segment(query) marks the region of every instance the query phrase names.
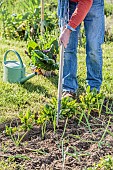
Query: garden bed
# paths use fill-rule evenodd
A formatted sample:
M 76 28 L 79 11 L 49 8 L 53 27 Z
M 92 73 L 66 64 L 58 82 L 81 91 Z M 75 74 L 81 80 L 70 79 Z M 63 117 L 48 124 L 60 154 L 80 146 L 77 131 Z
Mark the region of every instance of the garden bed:
M 103 157 L 106 155 L 113 155 L 113 118 L 112 114 L 105 114 L 106 109 L 105 105 L 109 106 L 108 110 L 110 109 L 111 113 L 113 113 L 113 106 L 112 101 L 107 102 L 105 101 L 101 116 L 99 118 L 97 113 L 91 113 L 89 120 L 91 131 L 90 133 L 86 122 L 84 120 L 79 126 L 75 117 L 68 119 L 67 125 L 65 128 L 66 120 L 59 120 L 59 126 L 56 130 L 56 132 L 54 135 L 53 127 L 51 124 L 47 124 L 47 128 L 44 139 L 42 139 L 41 132 L 41 126 L 34 125 L 32 129 L 26 133 L 22 141 L 18 147 L 15 146 L 14 142 L 12 142 L 11 138 L 5 134 L 5 129 L 2 124 L 0 131 L 2 131 L 0 135 L 0 141 L 1 145 L 0 158 L 1 159 L 13 158 L 13 161 L 20 165 L 24 165 L 24 169 L 36 170 L 40 169 L 47 170 L 59 170 L 63 169 L 68 170 L 81 170 L 86 169 L 94 165 L 94 163 L 98 163 L 101 157 Z M 13 122 L 12 126 L 15 126 L 17 123 L 17 121 Z

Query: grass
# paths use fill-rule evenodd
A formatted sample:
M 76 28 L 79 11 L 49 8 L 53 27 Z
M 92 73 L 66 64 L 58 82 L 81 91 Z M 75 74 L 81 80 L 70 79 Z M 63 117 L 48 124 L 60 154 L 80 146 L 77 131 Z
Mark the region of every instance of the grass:
M 27 47 L 27 43 L 23 42 L 14 41 L 6 40 L 1 39 L 0 42 L 0 93 L 0 122 L 5 122 L 3 121 L 9 120 L 17 116 L 17 114 L 21 111 L 31 110 L 33 112 L 37 113 L 40 108 L 41 105 L 43 105 L 48 102 L 53 97 L 57 97 L 57 88 L 58 76 L 52 77 L 50 77 L 36 76 L 27 81 L 22 85 L 18 84 L 14 84 L 4 83 L 3 80 L 3 63 L 4 53 L 9 49 L 15 49 L 20 55 L 23 61 L 23 62 L 26 66 L 26 72 L 31 73 L 31 70 L 29 65 L 30 61 L 30 59 L 26 56 L 24 52 Z M 107 98 L 113 98 L 113 65 L 112 67 L 113 59 L 113 43 L 109 43 L 111 44 L 104 44 L 103 47 L 103 83 L 101 88 L 101 92 L 104 93 Z M 83 48 L 79 48 L 78 51 L 78 78 L 79 86 L 78 93 L 80 93 L 84 92 L 86 87 L 85 80 L 86 74 L 85 55 L 85 51 Z M 11 54 L 13 54 L 14 53 L 9 53 L 7 57 L 9 59 L 16 58 L 16 56 Z
M 57 76 L 53 78 L 54 77 L 48 78 L 40 76 L 36 76 L 28 81 L 24 84 L 22 85 L 18 84 L 14 84 L 4 83 L 2 79 L 3 79 L 3 61 L 4 53 L 9 49 L 15 49 L 20 55 L 22 59 L 24 64 L 26 64 L 26 72 L 32 73 L 29 65 L 30 59 L 24 54 L 24 50 L 26 49 L 27 44 L 23 42 L 19 42 L 11 41 L 2 41 L 1 39 L 0 44 L 1 48 L 0 60 L 0 65 L 1 71 L 0 69 L 1 74 L 0 81 L 0 91 L 1 95 L 0 100 L 0 122 L 4 122 L 6 120 L 16 116 L 18 112 L 25 110 L 29 108 L 31 111 L 36 112 L 39 110 L 40 106 L 44 104 L 49 101 L 49 97 L 50 98 L 57 95 Z M 7 57 L 8 59 L 11 58 L 13 57 L 10 55 L 10 53 Z M 16 59 L 16 56 L 12 56 L 15 57 Z

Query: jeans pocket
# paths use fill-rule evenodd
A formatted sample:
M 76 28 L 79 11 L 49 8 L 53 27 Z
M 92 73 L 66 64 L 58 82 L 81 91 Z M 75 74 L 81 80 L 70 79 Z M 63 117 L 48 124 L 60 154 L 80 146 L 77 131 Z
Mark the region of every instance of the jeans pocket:
M 94 0 L 93 3 L 93 5 L 104 5 L 104 0 Z

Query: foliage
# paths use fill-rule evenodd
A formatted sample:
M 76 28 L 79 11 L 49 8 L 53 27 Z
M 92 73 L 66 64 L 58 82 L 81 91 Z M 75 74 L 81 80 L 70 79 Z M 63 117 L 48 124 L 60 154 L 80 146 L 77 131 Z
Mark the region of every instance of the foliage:
M 41 29 L 41 24 L 40 20 L 41 16 L 41 11 L 40 0 L 31 0 L 19 2 L 16 5 L 15 2 L 10 0 L 6 1 L 5 0 L 0 3 L 1 10 L 0 15 L 0 16 L 2 20 L 2 36 L 6 38 L 10 38 L 14 39 L 15 38 L 19 40 L 28 40 L 28 38 L 29 38 L 35 41 L 37 40 L 39 35 L 40 35 Z M 45 10 L 44 27 L 44 31 L 49 31 L 49 34 L 55 28 L 57 24 L 56 15 L 56 11 L 57 6 L 56 4 L 51 2 L 51 4 L 50 4 L 46 2 L 45 5 Z M 13 8 L 14 10 L 14 3 L 16 8 L 17 5 L 21 7 L 21 11 L 11 10 Z M 51 8 L 52 15 L 49 13 L 48 8 L 48 7 Z M 52 23 L 51 21 L 52 19 Z M 24 24 L 24 28 L 23 26 Z
M 104 95 L 102 93 L 98 93 L 96 89 L 94 89 L 91 91 L 90 92 L 90 87 L 89 85 L 86 89 L 86 94 L 81 95 L 79 96 L 81 104 L 82 109 L 86 111 L 88 114 L 89 116 L 92 110 L 93 111 L 97 111 L 99 114 L 101 111 L 102 106 L 104 99 Z
M 20 112 L 18 117 L 19 117 L 21 122 L 21 126 L 18 127 L 18 123 L 17 121 L 17 126 L 13 127 L 12 127 L 10 123 L 10 126 L 5 125 L 7 126 L 6 127 L 5 131 L 6 135 L 10 136 L 12 140 L 16 146 L 19 146 L 25 136 L 30 129 L 32 128 L 35 121 L 35 115 L 31 113 L 32 112 L 28 110 L 26 113 Z M 21 132 L 24 131 L 24 132 L 22 135 Z
M 38 124 L 42 124 L 45 122 L 43 121 L 48 121 L 53 122 L 55 118 L 57 112 L 56 108 L 57 104 L 56 106 L 57 103 L 56 98 L 52 98 L 49 104 L 44 105 L 41 109 L 39 113 L 39 116 L 37 122 Z
M 53 40 L 47 43 L 46 44 L 46 49 L 44 49 L 44 46 L 42 50 L 42 45 L 39 45 L 33 41 L 30 41 L 28 44 L 28 53 L 26 52 L 31 59 L 33 65 L 37 67 L 38 68 L 43 69 L 49 71 L 53 70 L 58 69 L 58 64 L 56 62 L 56 57 L 58 53 L 58 43 L 56 39 L 53 39 Z
M 0 101 L 0 114 L 1 112 L 0 120 L 2 122 L 13 118 L 12 117 L 16 117 L 18 112 L 27 113 L 26 109 L 29 107 L 32 111 L 30 112 L 37 112 L 41 107 L 42 111 L 46 107 L 45 116 L 43 113 L 42 119 L 44 115 L 45 117 L 41 121 L 41 116 L 39 112 L 39 118 L 37 122 L 40 120 L 40 124 L 42 127 L 42 135 L 43 137 L 46 131 L 46 127 L 47 123 L 51 123 L 52 121 L 54 128 L 55 132 L 56 120 L 55 122 L 56 117 L 54 116 L 57 112 L 56 110 L 57 106 L 52 103 L 51 105 L 49 102 L 51 97 L 55 97 L 57 94 L 57 81 L 58 77 L 51 78 L 47 78 L 38 76 L 36 76 L 31 80 L 22 85 L 13 84 L 9 84 L 2 82 L 2 75 L 1 73 L 0 80 L 1 78 L 0 87 L 1 96 Z M 44 35 L 44 39 L 40 35 L 40 17 L 35 18 L 35 14 L 37 6 L 32 6 L 33 10 L 30 9 L 29 1 L 28 1 L 28 6 L 24 7 L 24 11 L 21 7 L 18 9 L 25 12 L 15 11 L 17 12 L 10 12 L 10 6 L 9 0 L 8 1 L 8 5 L 5 0 L 4 1 L 8 6 L 1 6 L 0 16 L 1 20 L 1 27 L 2 29 L 0 35 L 4 36 L 7 38 L 15 38 L 19 40 L 24 40 L 24 35 L 22 35 L 23 29 L 24 27 L 20 28 L 25 24 L 25 29 L 28 37 L 33 39 L 36 43 L 39 46 L 37 50 L 47 50 L 51 47 L 48 43 L 51 39 Z M 101 113 L 101 100 L 101 96 L 96 97 L 94 94 L 87 93 L 83 93 L 84 91 L 83 87 L 85 86 L 85 54 L 85 50 L 81 47 L 78 54 L 79 55 L 78 60 L 79 64 L 78 71 L 78 80 L 80 85 L 79 88 L 81 95 L 79 102 L 74 100 L 66 99 L 62 103 L 62 115 L 61 113 L 62 118 L 71 117 L 77 113 L 79 122 L 84 118 L 79 115 L 87 116 L 87 113 L 91 113 L 90 111 L 94 109 L 94 111 Z M 113 59 L 112 55 L 113 51 L 112 49 L 113 44 L 111 42 L 109 45 L 105 44 L 103 46 L 103 51 L 104 59 L 103 72 L 104 80 L 101 89 L 105 94 L 108 100 L 106 105 L 104 105 L 105 109 L 105 113 L 112 113 L 111 109 L 113 105 L 112 103 L 113 75 L 112 67 Z M 26 45 L 25 42 L 21 42 L 10 40 L 11 41 L 2 39 L 1 41 L 0 60 L 0 70 L 2 74 L 3 72 L 2 63 L 3 59 L 3 55 L 7 48 L 11 47 L 12 48 L 16 48 L 23 57 L 24 54 L 23 49 Z M 50 10 L 53 10 L 53 6 L 56 10 L 56 2 L 55 4 L 51 2 L 52 6 L 48 5 L 46 6 L 46 10 L 47 14 L 45 16 L 48 21 L 43 24 L 47 24 L 45 28 L 46 32 L 48 28 L 47 34 L 51 35 L 51 30 L 57 28 L 57 24 L 56 13 L 52 11 L 52 15 Z M 6 131 L 14 141 L 15 144 L 18 145 L 22 142 L 21 138 L 19 128 L 9 126 L 11 127 L 6 127 Z M 99 168 L 103 169 L 103 167 L 109 170 L 112 165 L 112 158 L 108 156 L 110 159 L 102 158 L 103 161 L 98 163 L 101 165 L 94 165 Z M 5 160 L 4 162 L 0 162 L 0 166 L 4 169 L 8 169 L 11 167 L 16 169 L 16 165 L 13 164 L 13 162 Z M 16 3 L 15 10 L 18 5 L 17 1 L 11 0 L 10 1 L 13 5 Z M 24 62 L 28 65 L 30 59 L 26 58 L 23 58 Z M 30 36 L 32 29 L 36 30 L 36 34 Z M 55 35 L 52 35 L 54 39 L 59 37 Z M 22 165 L 17 165 L 17 169 L 21 169 L 20 166 Z M 25 1 L 19 1 L 23 5 L 21 2 L 26 3 Z M 45 105 L 45 103 L 49 103 L 48 106 Z M 76 152 L 75 153 L 70 156 L 75 156 Z M 31 124 L 28 129 L 32 128 Z M 38 9 L 40 12 L 40 4 Z M 53 114 L 49 115 L 50 111 Z M 46 112 L 48 112 L 47 115 L 46 117 Z M 52 29 L 50 29 L 52 25 Z M 85 40 L 83 43 L 85 44 Z
M 5 159 L 1 159 L 0 164 L 0 169 L 3 170 L 15 170 L 13 169 L 17 170 L 15 169 L 24 170 L 25 170 L 25 166 L 20 164 L 21 163 L 17 163 L 14 158 L 10 158 L 10 157 L 7 159 L 3 158 Z
M 74 116 L 79 120 L 78 123 L 80 124 L 83 118 L 85 118 L 87 124 L 90 132 L 92 132 L 89 122 L 89 118 L 91 111 L 96 111 L 99 115 L 100 116 L 101 111 L 104 99 L 104 97 L 101 93 L 97 93 L 96 89 L 93 89 L 91 92 L 89 85 L 86 90 L 86 94 L 80 95 L 79 97 L 80 99 L 79 103 L 78 101 L 73 99 L 69 97 L 66 97 L 62 99 L 61 106 L 60 118 L 64 119 L 65 118 L 70 118 Z M 44 137 L 47 122 L 51 122 L 53 123 L 54 131 L 56 128 L 56 124 L 57 108 L 57 100 L 54 98 L 53 97 L 49 104 L 47 104 L 44 106 L 42 108 L 39 114 L 39 116 L 37 122 L 38 124 L 42 125 L 42 136 Z
M 31 55 L 32 55 L 31 60 L 32 60 L 32 64 L 36 66 L 38 67 L 36 68 L 39 68 L 49 71 L 53 70 L 58 69 L 58 64 L 56 64 L 54 60 L 49 58 L 49 57 L 42 52 L 38 50 L 34 50 L 36 51 L 33 51 Z
M 101 158 L 98 164 L 96 165 L 94 165 L 94 167 L 86 169 L 89 170 L 104 170 L 102 169 L 107 170 L 112 170 L 113 168 L 113 159 L 112 155 L 106 155 L 105 157 Z
M 9 126 L 6 125 L 6 127 L 5 131 L 7 135 L 9 135 L 13 134 L 17 131 L 17 127 L 15 126 L 16 127 L 11 127 L 11 125 Z
M 20 135 L 21 129 L 17 127 L 12 127 L 10 123 L 10 126 L 6 126 L 6 127 L 5 131 L 6 135 L 10 136 L 12 141 L 15 145 L 16 146 L 18 147 L 21 143 L 23 139 L 27 133 L 28 132 L 24 132 L 21 136 L 21 133 Z
M 76 102 L 77 101 L 70 98 L 66 97 L 67 98 L 63 98 L 62 101 L 61 114 L 61 116 L 70 118 L 75 115 L 76 115 L 76 114 L 79 104 Z
M 26 131 L 26 130 L 30 130 L 32 128 L 35 121 L 35 115 L 33 114 L 32 113 L 29 109 L 28 111 L 25 112 L 27 113 L 21 112 L 19 113 L 19 117 L 21 121 L 21 125 L 22 123 L 21 127 L 22 129 Z
M 105 2 L 104 12 L 106 16 L 107 17 L 113 14 L 113 4 L 111 3 L 109 3 Z
M 39 116 L 37 120 L 37 124 L 42 126 L 42 138 L 43 140 L 46 130 L 46 125 L 48 122 L 53 124 L 54 132 L 56 131 L 56 119 L 57 111 L 56 107 L 57 109 L 56 105 L 57 107 L 57 102 L 55 98 L 52 98 L 52 101 L 51 99 L 50 104 L 46 104 L 46 105 L 42 107 L 39 113 Z

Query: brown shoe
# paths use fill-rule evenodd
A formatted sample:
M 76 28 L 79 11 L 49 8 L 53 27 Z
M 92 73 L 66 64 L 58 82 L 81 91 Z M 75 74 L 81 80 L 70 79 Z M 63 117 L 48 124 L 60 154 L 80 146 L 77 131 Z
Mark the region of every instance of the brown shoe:
M 71 92 L 67 91 L 64 91 L 62 94 L 62 98 L 64 98 L 69 97 L 74 99 L 76 96 L 76 94 L 75 93 L 70 91 Z

